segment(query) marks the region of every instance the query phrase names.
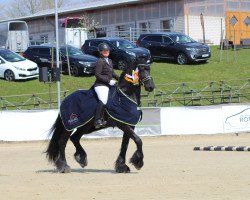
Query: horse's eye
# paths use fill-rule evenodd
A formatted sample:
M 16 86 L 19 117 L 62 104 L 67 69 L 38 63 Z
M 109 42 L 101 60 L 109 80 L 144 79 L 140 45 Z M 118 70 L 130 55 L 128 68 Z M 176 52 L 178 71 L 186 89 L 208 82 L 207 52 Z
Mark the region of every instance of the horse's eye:
M 144 70 L 144 66 L 139 66 L 139 70 Z

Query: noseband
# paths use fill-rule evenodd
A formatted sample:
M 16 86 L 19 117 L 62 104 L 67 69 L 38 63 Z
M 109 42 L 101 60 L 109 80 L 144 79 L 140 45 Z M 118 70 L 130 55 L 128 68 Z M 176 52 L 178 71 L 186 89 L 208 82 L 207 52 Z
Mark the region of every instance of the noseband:
M 142 85 L 146 84 L 144 83 L 152 79 L 152 77 L 150 76 L 146 76 L 146 77 L 140 80 L 140 81 L 142 84 Z

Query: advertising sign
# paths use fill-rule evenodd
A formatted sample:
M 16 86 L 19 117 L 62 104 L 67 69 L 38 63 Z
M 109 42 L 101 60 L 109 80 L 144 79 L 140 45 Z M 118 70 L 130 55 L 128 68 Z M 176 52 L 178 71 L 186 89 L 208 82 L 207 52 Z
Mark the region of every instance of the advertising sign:
M 238 106 L 224 106 L 222 107 L 223 119 L 224 131 L 225 133 L 236 132 L 245 132 L 250 131 L 250 105 L 242 105 Z

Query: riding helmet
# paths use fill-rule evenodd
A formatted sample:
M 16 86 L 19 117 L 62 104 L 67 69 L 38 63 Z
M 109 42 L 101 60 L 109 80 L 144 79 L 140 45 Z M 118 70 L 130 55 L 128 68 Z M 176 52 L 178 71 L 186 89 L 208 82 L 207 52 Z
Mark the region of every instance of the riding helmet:
M 100 52 L 104 50 L 105 50 L 109 51 L 110 49 L 109 45 L 105 43 L 100 43 L 98 46 L 98 51 Z

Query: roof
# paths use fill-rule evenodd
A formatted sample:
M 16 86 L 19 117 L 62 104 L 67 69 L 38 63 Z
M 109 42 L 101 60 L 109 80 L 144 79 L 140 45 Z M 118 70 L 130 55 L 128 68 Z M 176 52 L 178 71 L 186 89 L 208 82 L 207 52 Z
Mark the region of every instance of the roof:
M 47 44 L 36 45 L 32 45 L 27 48 L 53 48 L 51 47 L 56 48 L 56 44 L 46 43 Z M 71 45 L 60 45 L 59 48 L 63 48 L 67 46 L 68 47 L 77 48 Z
M 113 41 L 119 40 L 123 40 L 125 39 L 117 36 L 113 36 L 115 37 L 102 37 L 90 39 L 87 40 L 100 40 Z
M 148 33 L 143 33 L 140 35 L 181 35 L 179 34 L 183 35 L 183 33 L 177 32 L 152 32 Z
M 65 14 L 83 11 L 93 10 L 98 9 L 114 7 L 118 5 L 125 4 L 133 4 L 138 3 L 144 1 L 142 0 L 104 0 L 100 1 L 92 1 L 81 3 L 76 4 L 72 6 L 67 6 L 59 8 L 58 9 L 58 14 Z M 50 10 L 45 10 L 34 14 L 32 15 L 21 17 L 19 17 L 15 19 L 10 19 L 2 21 L 3 22 L 13 20 L 21 20 L 38 18 L 47 16 L 51 16 L 55 15 L 55 9 L 48 9 Z

